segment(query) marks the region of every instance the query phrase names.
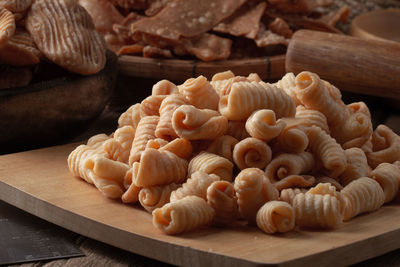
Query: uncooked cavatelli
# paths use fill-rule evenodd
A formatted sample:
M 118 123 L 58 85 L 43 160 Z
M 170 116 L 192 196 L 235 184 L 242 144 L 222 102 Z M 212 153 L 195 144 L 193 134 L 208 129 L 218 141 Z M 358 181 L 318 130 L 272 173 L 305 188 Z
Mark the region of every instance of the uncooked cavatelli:
M 228 79 L 212 81 L 211 80 L 211 84 L 214 88 L 217 93 L 220 97 L 226 95 L 227 95 L 230 93 L 232 85 L 235 83 L 240 82 L 249 82 L 249 81 L 246 77 L 240 76 L 235 76 Z
M 211 81 L 212 82 L 223 80 L 225 80 L 235 77 L 235 74 L 230 70 L 225 71 L 216 73 L 212 76 Z
M 141 117 L 150 116 L 160 116 L 159 110 L 160 108 L 161 102 L 168 96 L 166 95 L 153 95 L 149 96 L 143 100 L 142 101 L 140 105 L 140 111 Z
M 113 138 L 106 141 L 103 146 L 105 151 L 108 153 L 110 159 L 118 161 L 125 163 L 128 163 L 131 148 L 133 140 L 135 135 L 135 131 L 132 126 L 124 126 L 117 129 L 113 134 Z
M 250 137 L 245 139 L 244 139 L 237 143 L 234 148 L 233 153 L 233 160 L 236 164 L 241 170 L 251 167 L 256 167 L 262 169 L 266 167 L 271 160 L 272 154 L 271 149 L 266 142 L 256 138 Z
M 179 157 L 185 159 L 187 159 L 192 155 L 193 149 L 191 142 L 185 139 L 181 138 L 177 138 L 167 143 L 161 147 L 160 148 L 161 152 L 163 150 L 168 151 L 173 153 Z
M 189 103 L 194 106 L 200 109 L 206 109 L 217 110 L 218 108 L 219 96 L 212 86 L 207 80 L 204 76 L 200 75 L 199 77 L 195 78 L 191 78 L 185 81 L 182 85 L 178 86 L 180 93 L 185 96 Z
M 214 181 L 207 189 L 207 202 L 215 211 L 215 216 L 213 220 L 213 224 L 218 226 L 222 226 L 227 225 L 232 222 L 237 218 L 238 214 L 238 208 L 237 199 L 235 193 L 234 187 L 232 183 L 225 181 Z
M 227 135 L 229 135 L 235 138 L 240 141 L 250 136 L 245 127 L 245 125 L 246 121 L 241 121 L 229 120 L 228 123 L 228 128 L 226 134 Z
M 271 234 L 278 232 L 282 233 L 290 231 L 295 228 L 295 215 L 293 207 L 289 204 L 287 202 L 274 200 L 266 203 L 258 210 L 256 217 L 256 221 L 257 225 L 260 229 L 266 233 Z
M 14 35 L 16 28 L 14 17 L 13 13 L 12 13 L 4 7 L 0 6 L 0 48 L 5 45 L 8 41 Z
M 279 193 L 275 187 L 269 181 L 265 176 L 264 172 L 257 168 L 248 168 L 241 171 L 237 176 L 234 182 L 234 187 L 238 201 L 239 211 L 240 216 L 246 220 L 251 224 L 256 224 L 256 216 L 258 209 L 268 201 L 275 200 L 279 198 Z
M 309 127 L 314 125 L 319 127 L 327 133 L 329 134 L 330 132 L 327 120 L 324 114 L 321 112 L 317 110 L 312 109 L 308 109 L 301 105 L 296 106 L 296 113 L 295 118 L 300 119 L 302 119 L 300 123 L 302 126 Z
M 400 137 L 395 133 L 391 129 L 385 125 L 379 125 L 375 130 L 372 135 L 372 140 L 371 138 L 372 146 L 372 151 L 367 151 L 366 154 L 368 161 L 369 165 L 373 168 L 377 167 L 381 163 L 385 162 L 390 163 L 400 160 Z
M 136 186 L 132 181 L 132 176 L 137 173 L 139 166 L 139 164 L 134 164 L 130 170 L 128 170 L 124 178 L 124 186 L 126 190 L 122 196 L 121 197 L 122 202 L 125 203 L 137 203 L 139 200 L 139 193 L 141 189 L 141 187 Z
M 343 212 L 341 212 L 341 204 L 339 200 L 335 197 L 329 194 L 321 195 L 322 194 L 317 194 L 299 193 L 294 197 L 293 202 L 293 207 L 295 212 L 296 224 L 302 227 L 321 228 L 336 228 L 342 223 L 343 219 Z
M 308 152 L 299 152 L 301 153 L 292 154 L 286 153 L 280 154 L 272 159 L 265 169 L 265 173 L 267 178 L 271 181 L 280 180 L 290 175 L 296 175 L 303 174 L 307 173 L 311 171 L 315 164 L 314 156 Z
M 208 174 L 202 171 L 197 171 L 191 174 L 191 175 L 182 186 L 171 193 L 170 200 L 172 203 L 187 196 L 194 195 L 198 196 L 206 200 L 207 200 L 207 189 L 213 182 L 221 180 L 218 176 L 214 174 Z
M 283 118 L 277 121 L 283 121 L 286 125 L 282 130 L 275 140 L 273 147 L 273 151 L 283 151 L 291 153 L 299 153 L 304 151 L 308 146 L 309 142 L 307 134 L 305 133 L 305 129 L 301 123 L 301 119 L 293 118 Z
M 152 90 L 152 95 L 168 95 L 175 94 L 179 93 L 179 90 L 177 86 L 173 83 L 167 80 L 162 80 L 153 85 Z
M 168 151 L 164 151 L 148 148 L 143 152 L 142 156 L 140 163 L 136 162 L 135 161 L 134 165 L 138 165 L 137 169 L 132 167 L 134 170 L 138 170 L 132 175 L 132 181 L 136 186 L 141 187 L 145 187 L 149 186 L 166 184 L 174 182 L 176 183 L 180 183 L 184 181 L 186 177 L 187 164 L 186 160 L 180 158 L 174 154 Z
M 145 148 L 148 141 L 156 138 L 155 133 L 156 128 L 159 121 L 159 116 L 146 116 L 141 119 L 137 127 L 134 139 L 132 143 L 129 159 L 129 165 L 133 166 L 133 163 L 139 161 L 142 153 Z
M 315 182 L 313 186 L 317 186 L 318 184 L 325 183 L 329 183 L 333 186 L 339 191 L 343 189 L 342 183 L 341 185 L 337 180 L 327 176 L 320 176 L 315 178 Z
M 309 141 L 309 147 L 312 153 L 322 161 L 323 165 L 329 172 L 329 177 L 335 178 L 339 176 L 346 169 L 347 163 L 346 157 L 344 151 L 340 145 L 329 135 L 320 128 L 316 126 L 313 126 L 306 129 L 306 131 Z
M 340 206 L 340 210 L 341 216 L 342 218 L 344 213 L 346 202 L 345 204 L 345 199 L 341 192 L 336 190 L 336 187 L 330 183 L 320 183 L 315 186 L 309 189 L 306 194 L 321 195 L 330 195 L 338 199 Z
M 224 135 L 217 138 L 210 144 L 206 150 L 206 151 L 223 157 L 231 161 L 233 161 L 233 150 L 235 146 L 239 141 L 235 138 L 229 135 Z
M 195 171 L 203 171 L 208 174 L 214 174 L 218 176 L 223 180 L 232 181 L 233 177 L 233 163 L 225 158 L 212 153 L 202 151 L 190 160 L 188 168 L 188 175 L 192 175 Z
M 160 208 L 170 201 L 170 198 L 171 192 L 175 190 L 180 187 L 180 185 L 175 183 L 171 183 L 171 184 L 155 186 L 147 187 L 142 188 L 139 193 L 138 197 L 140 203 L 144 209 L 151 213 L 154 209 L 159 208 Z
M 172 124 L 173 128 L 179 137 L 184 138 L 188 140 L 214 139 L 225 134 L 228 128 L 228 122 L 227 118 L 221 115 L 216 111 L 209 109 L 199 109 L 194 106 L 190 105 L 182 105 L 175 110 L 172 117 Z
M 385 195 L 381 187 L 378 182 L 373 179 L 366 177 L 361 177 L 345 186 L 341 192 L 344 197 L 346 201 L 345 207 L 344 220 L 349 220 L 354 217 L 362 213 L 375 211 L 381 207 L 384 203 Z
M 321 80 L 317 74 L 305 71 L 296 76 L 296 94 L 297 98 L 301 101 L 304 106 L 309 109 L 314 109 L 319 111 L 323 113 L 327 119 L 328 125 L 338 125 L 342 123 L 348 116 L 348 111 L 345 104 L 339 99 L 332 95 L 326 83 L 322 80 Z
M 347 105 L 347 107 L 352 115 L 354 113 L 360 112 L 364 114 L 370 118 L 371 118 L 371 114 L 369 109 L 365 102 L 361 102 L 363 101 L 359 102 L 354 102 Z
M 32 2 L 32 0 L 0 0 L 0 7 L 3 7 L 10 11 L 14 13 L 20 13 L 25 11 L 31 6 Z
M 93 149 L 101 147 L 104 143 L 104 141 L 105 141 L 111 138 L 111 137 L 105 134 L 98 134 L 89 138 L 87 142 L 87 145 L 93 148 Z
M 277 118 L 286 117 L 293 117 L 295 114 L 295 104 L 292 98 L 283 91 L 275 86 L 262 82 L 237 82 L 232 84 L 229 94 L 221 96 L 219 103 L 219 112 L 230 120 L 242 120 L 246 119 L 255 111 L 261 109 L 269 109 L 274 110 Z
M 359 148 L 349 148 L 344 151 L 346 157 L 347 163 L 346 169 L 344 171 L 339 177 L 339 181 L 344 187 L 352 181 L 357 179 L 361 177 L 368 177 L 371 171 L 367 161 L 367 158 L 363 150 Z
M 296 187 L 299 187 L 303 188 L 312 186 L 315 182 L 315 177 L 310 175 L 290 175 L 280 180 L 273 183 L 276 189 L 280 191 L 284 189 Z
M 257 138 L 263 140 L 267 142 L 274 138 L 278 136 L 286 125 L 286 123 L 282 120 L 276 121 L 275 114 L 273 110 L 264 109 L 253 112 L 247 120 L 245 126 L 247 131 L 251 137 Z
M 291 73 L 286 73 L 275 85 L 279 88 L 285 91 L 285 93 L 292 97 L 296 105 L 296 106 L 301 104 L 301 102 L 298 98 L 297 100 L 296 91 L 296 85 L 295 80 L 296 76 L 293 73 L 289 72 Z
M 129 107 L 126 111 L 121 114 L 118 120 L 118 127 L 129 126 L 131 126 L 136 130 L 137 127 L 141 118 L 140 111 L 140 102 Z
M 379 183 L 384 193 L 385 197 L 384 203 L 387 203 L 391 201 L 395 198 L 398 193 L 399 189 L 400 177 L 400 169 L 397 165 L 388 163 L 380 163 L 371 173 L 371 177 Z
M 172 116 L 175 110 L 182 105 L 188 104 L 184 96 L 180 94 L 172 94 L 164 99 L 161 104 L 159 109 L 160 119 L 155 132 L 155 135 L 160 138 L 167 140 L 171 140 L 179 136 L 177 134 L 172 126 Z
M 168 144 L 168 141 L 165 140 L 160 138 L 154 138 L 156 139 L 152 139 L 147 142 L 145 149 L 150 148 L 159 149 L 163 147 Z
M 153 225 L 165 233 L 171 235 L 191 231 L 203 226 L 209 225 L 212 221 L 215 214 L 214 209 L 210 207 L 204 199 L 196 196 L 188 196 L 173 203 L 166 203 L 163 207 L 155 209 L 152 213 L 153 217 Z
M 284 201 L 292 205 L 294 197 L 298 194 L 301 193 L 306 193 L 307 191 L 307 189 L 303 188 L 287 188 L 280 191 L 280 195 L 279 200 Z
M 260 76 L 256 73 L 250 73 L 247 77 L 248 81 L 253 82 L 261 82 L 262 80 Z

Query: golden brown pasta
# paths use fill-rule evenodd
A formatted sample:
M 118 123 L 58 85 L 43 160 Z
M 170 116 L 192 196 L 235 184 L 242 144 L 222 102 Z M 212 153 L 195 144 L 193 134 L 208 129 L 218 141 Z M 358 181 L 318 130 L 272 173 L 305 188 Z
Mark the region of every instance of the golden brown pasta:
M 266 203 L 258 210 L 256 217 L 256 221 L 257 225 L 260 229 L 266 233 L 271 234 L 278 232 L 282 233 L 290 231 L 294 229 L 295 225 L 295 215 L 293 207 L 286 202 L 274 200 Z
M 237 176 L 234 182 L 234 186 L 237 198 L 238 199 L 239 211 L 240 216 L 246 220 L 251 224 L 256 224 L 256 215 L 258 210 L 262 206 L 268 201 L 274 200 L 278 199 L 279 195 L 278 191 L 269 181 L 265 176 L 264 172 L 257 168 L 248 168 L 241 171 Z
M 296 106 L 296 113 L 295 118 L 300 119 L 299 122 L 302 126 L 309 127 L 314 125 L 319 127 L 327 133 L 329 134 L 330 132 L 327 120 L 324 114 L 321 112 L 317 110 L 312 109 L 308 109 L 301 105 Z
M 372 140 L 371 138 L 372 146 L 372 151 L 367 151 L 366 154 L 368 161 L 369 165 L 373 168 L 377 167 L 381 163 L 385 162 L 389 163 L 393 163 L 395 161 L 400 160 L 400 137 L 395 133 L 391 129 L 385 125 L 379 125 L 375 130 L 372 135 Z
M 234 148 L 233 153 L 233 160 L 236 164 L 241 170 L 251 167 L 256 167 L 262 169 L 266 167 L 271 160 L 272 154 L 271 150 L 267 143 L 263 141 L 252 137 L 244 139 L 237 143 Z
M 199 154 L 192 158 L 189 163 L 188 170 L 188 175 L 192 175 L 195 171 L 203 171 L 208 174 L 214 174 L 218 176 L 223 180 L 232 181 L 233 171 L 233 163 L 225 158 L 212 153 L 206 152 L 200 152 Z
M 265 169 L 266 176 L 271 182 L 276 180 L 280 180 L 290 175 L 296 175 L 308 173 L 311 171 L 315 164 L 314 156 L 308 152 L 300 152 L 302 153 L 292 154 L 284 153 L 280 154 L 272 159 Z
M 370 118 L 371 118 L 371 114 L 369 109 L 365 102 L 361 102 L 363 101 L 359 102 L 354 102 L 347 105 L 347 107 L 349 110 L 351 114 L 358 112 L 360 112 L 366 115 Z
M 219 112 L 230 120 L 243 120 L 248 118 L 254 110 L 263 109 L 269 109 L 274 110 L 277 118 L 286 117 L 293 117 L 295 114 L 295 105 L 293 99 L 280 89 L 270 84 L 262 82 L 237 82 L 232 84 L 231 91 L 226 95 L 221 96 L 219 103 Z
M 177 134 L 172 126 L 172 116 L 175 110 L 182 105 L 188 104 L 184 96 L 180 94 L 172 94 L 164 99 L 161 104 L 159 110 L 160 115 L 160 119 L 156 129 L 155 135 L 160 138 L 167 140 L 171 140 L 179 136 Z
M 349 220 L 354 217 L 362 213 L 375 211 L 381 207 L 384 203 L 385 195 L 381 187 L 378 182 L 373 179 L 366 177 L 361 177 L 345 186 L 341 192 L 344 197 L 346 201 L 344 216 L 344 220 Z
M 399 189 L 400 175 L 400 169 L 397 165 L 388 163 L 380 163 L 371 173 L 371 177 L 379 183 L 384 193 L 385 197 L 384 203 L 388 203 L 394 199 L 398 193 Z
M 220 97 L 224 95 L 226 95 L 230 93 L 232 85 L 237 82 L 244 81 L 249 81 L 246 77 L 240 76 L 233 76 L 235 77 L 227 78 L 227 79 L 211 81 L 211 85 L 212 85 L 214 89 Z
M 227 130 L 228 126 L 228 121 L 226 117 L 222 116 L 216 111 L 209 109 L 199 109 L 191 105 L 182 105 L 175 110 L 172 117 L 172 124 L 173 128 L 179 137 L 184 138 L 189 140 L 210 139 L 214 139 L 225 134 Z
M 345 186 L 352 181 L 357 179 L 361 177 L 368 177 L 371 170 L 368 164 L 366 155 L 362 149 L 358 148 L 349 148 L 344 151 L 346 156 L 347 164 L 346 168 L 343 173 L 339 176 L 339 180 L 341 184 Z
M 150 148 L 159 149 L 163 147 L 168 144 L 168 141 L 165 140 L 160 138 L 154 138 L 156 139 L 152 139 L 147 142 L 146 145 L 145 149 Z
M 195 78 L 191 78 L 185 81 L 182 85 L 178 86 L 180 93 L 185 96 L 189 103 L 194 106 L 200 109 L 206 109 L 217 110 L 218 108 L 219 96 L 212 86 L 207 80 L 204 76 L 200 75 L 199 77 Z
M 153 225 L 165 233 L 171 235 L 191 231 L 200 227 L 211 223 L 215 214 L 214 209 L 210 207 L 204 199 L 196 196 L 188 196 L 173 203 L 167 203 L 161 208 L 156 209 L 152 212 L 153 218 Z
M 138 196 L 140 204 L 141 204 L 144 209 L 151 213 L 154 209 L 159 208 L 160 208 L 166 204 L 169 203 L 170 199 L 171 192 L 175 190 L 180 187 L 180 185 L 175 183 L 171 183 L 171 184 L 155 186 L 141 188 Z
M 282 120 L 276 121 L 275 114 L 273 110 L 265 109 L 261 109 L 263 110 L 258 110 L 252 113 L 246 122 L 245 127 L 250 136 L 256 138 L 263 140 L 267 142 L 274 138 L 278 136 L 285 127 L 286 123 Z
M 168 95 L 175 94 L 179 93 L 179 90 L 177 86 L 173 83 L 167 80 L 161 80 L 152 86 L 152 95 Z
M 309 142 L 307 134 L 305 132 L 305 128 L 300 123 L 300 119 L 292 118 L 283 118 L 277 121 L 283 121 L 286 125 L 282 130 L 275 140 L 273 147 L 273 151 L 283 151 L 291 153 L 299 153 L 304 151 L 308 146 Z
M 239 121 L 229 120 L 228 123 L 228 128 L 226 134 L 227 135 L 229 135 L 235 138 L 240 141 L 250 136 L 245 127 L 245 125 L 246 121 Z
M 185 180 L 188 164 L 186 160 L 180 158 L 174 154 L 168 151 L 164 151 L 148 148 L 143 152 L 140 162 L 141 163 L 135 162 L 134 165 L 138 165 L 137 169 L 132 166 L 134 172 L 132 175 L 132 181 L 136 186 L 141 187 L 146 187 L 156 185 L 168 184 L 173 182 L 177 183 L 181 183 Z
M 118 120 L 118 126 L 120 127 L 127 126 L 131 126 L 135 129 L 136 129 L 138 125 L 141 118 L 140 111 L 140 102 L 129 107 L 126 111 L 121 114 Z
M 195 195 L 204 199 L 207 200 L 207 189 L 213 182 L 221 180 L 218 176 L 214 174 L 208 174 L 202 171 L 197 171 L 191 174 L 191 175 L 182 186 L 171 193 L 170 200 L 172 203 L 187 196 Z
M 182 158 L 187 159 L 192 155 L 193 149 L 191 142 L 185 139 L 181 138 L 177 138 L 169 142 L 161 147 L 160 150 L 165 150 L 173 153 L 179 157 Z
M 156 138 L 155 133 L 156 128 L 159 121 L 159 116 L 146 116 L 141 119 L 137 127 L 134 139 L 132 143 L 129 159 L 129 165 L 133 166 L 133 163 L 139 161 L 142 153 L 145 148 L 148 141 Z
M 207 202 L 215 211 L 215 216 L 213 220 L 213 224 L 218 226 L 222 226 L 227 225 L 232 222 L 237 218 L 238 214 L 238 208 L 237 199 L 235 193 L 234 187 L 232 183 L 225 181 L 214 181 L 207 189 Z
M 296 93 L 296 85 L 295 80 L 296 76 L 292 73 L 286 73 L 275 85 L 279 88 L 281 89 L 293 99 L 296 105 L 296 106 L 301 104 L 301 101 L 297 98 Z
M 235 138 L 229 135 L 224 135 L 217 138 L 210 144 L 206 150 L 206 151 L 223 157 L 231 161 L 233 161 L 233 150 L 235 146 L 239 141 Z
M 273 184 L 276 188 L 276 189 L 280 191 L 284 189 L 296 187 L 308 187 L 312 186 L 315 182 L 315 177 L 310 175 L 289 175 L 282 179 L 273 183 Z
M 131 148 L 133 140 L 135 135 L 135 131 L 132 126 L 124 126 L 117 129 L 113 134 L 113 138 L 106 141 L 103 146 L 105 151 L 108 153 L 110 159 L 118 161 L 125 163 L 128 163 Z
M 140 105 L 140 115 L 141 117 L 150 116 L 160 116 L 159 110 L 160 108 L 161 102 L 168 96 L 166 95 L 153 95 L 149 96 L 143 100 L 142 101 Z
M 284 201 L 292 205 L 294 197 L 298 194 L 301 193 L 306 193 L 307 191 L 307 189 L 303 188 L 287 188 L 280 191 L 280 195 L 279 200 Z
M 306 131 L 309 141 L 309 147 L 312 153 L 322 161 L 323 165 L 329 172 L 329 177 L 335 178 L 339 176 L 346 168 L 347 164 L 346 157 L 344 151 L 340 145 L 333 138 L 327 134 L 320 128 L 316 126 L 308 127 Z

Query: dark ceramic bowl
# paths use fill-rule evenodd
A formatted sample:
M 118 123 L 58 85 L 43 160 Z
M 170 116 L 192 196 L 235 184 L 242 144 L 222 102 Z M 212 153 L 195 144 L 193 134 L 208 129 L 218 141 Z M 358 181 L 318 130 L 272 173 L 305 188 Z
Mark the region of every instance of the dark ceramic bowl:
M 102 71 L 94 75 L 84 76 L 67 73 L 60 75 L 53 79 L 34 83 L 28 86 L 0 90 L 0 154 L 57 144 L 82 132 L 87 124 L 96 119 L 103 110 L 108 102 L 116 83 L 117 73 L 117 58 L 113 53 L 107 52 L 107 65 Z M 51 67 L 47 67 L 46 71 L 50 71 Z

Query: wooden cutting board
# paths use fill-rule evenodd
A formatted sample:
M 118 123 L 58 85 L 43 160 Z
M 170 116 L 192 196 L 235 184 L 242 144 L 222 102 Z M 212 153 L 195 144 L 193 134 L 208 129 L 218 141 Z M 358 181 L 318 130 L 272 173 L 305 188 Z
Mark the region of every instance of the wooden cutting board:
M 188 266 L 257 266 L 261 265 L 276 266 L 340 266 L 359 262 L 385 253 L 400 248 L 400 204 L 387 205 L 373 213 L 360 216 L 332 231 L 312 230 L 296 230 L 286 234 L 268 235 L 261 232 L 257 228 L 237 225 L 222 229 L 210 228 L 178 236 L 166 236 L 153 227 L 151 215 L 137 206 L 125 205 L 120 202 L 103 197 L 94 187 L 71 175 L 67 167 L 67 156 L 78 144 L 70 144 L 25 152 L 0 156 L 0 199 L 37 216 L 75 232 L 129 251 L 172 264 Z

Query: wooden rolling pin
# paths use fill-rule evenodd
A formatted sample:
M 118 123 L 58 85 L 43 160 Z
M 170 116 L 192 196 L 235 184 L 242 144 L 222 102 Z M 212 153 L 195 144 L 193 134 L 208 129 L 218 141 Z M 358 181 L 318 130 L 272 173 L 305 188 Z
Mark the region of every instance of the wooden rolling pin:
M 349 36 L 306 30 L 300 30 L 294 34 L 287 50 L 285 66 L 287 72 L 292 72 L 296 74 L 306 70 L 317 73 L 321 78 L 330 82 L 340 89 L 357 93 L 400 99 L 400 43 L 388 41 L 367 40 Z

